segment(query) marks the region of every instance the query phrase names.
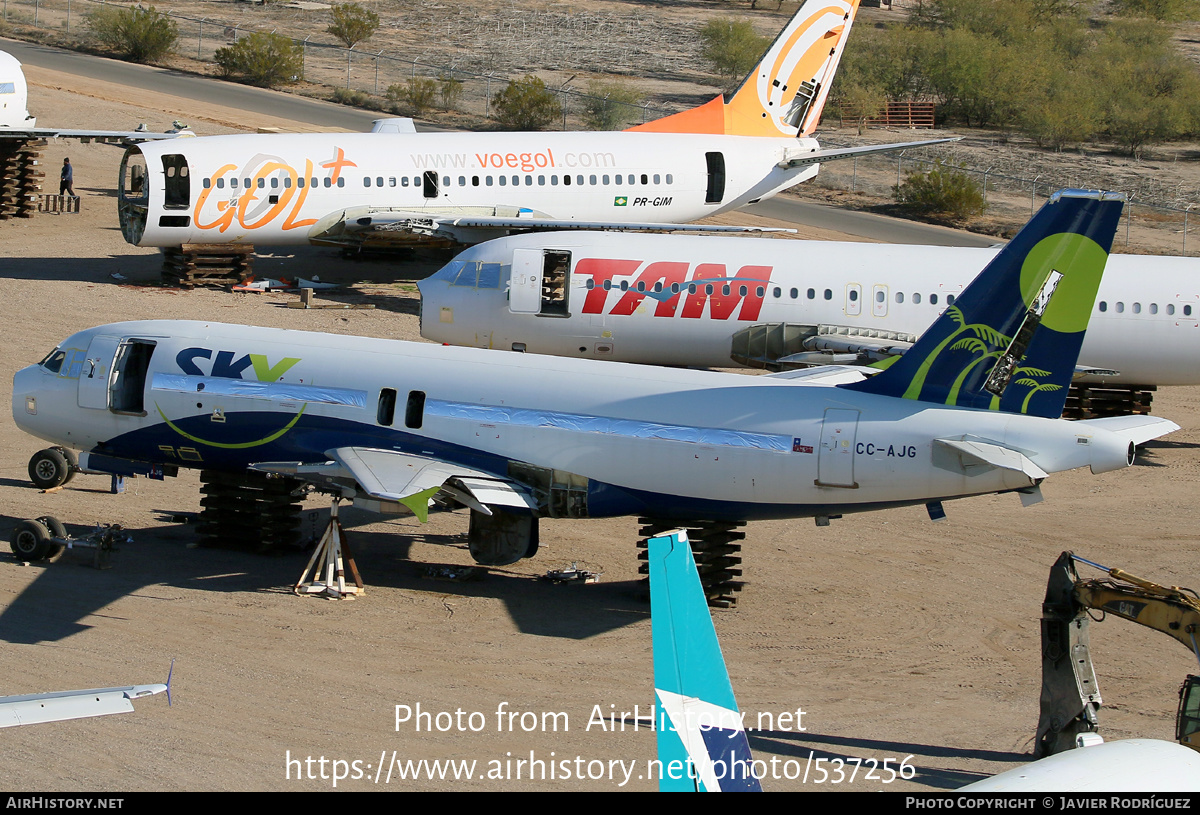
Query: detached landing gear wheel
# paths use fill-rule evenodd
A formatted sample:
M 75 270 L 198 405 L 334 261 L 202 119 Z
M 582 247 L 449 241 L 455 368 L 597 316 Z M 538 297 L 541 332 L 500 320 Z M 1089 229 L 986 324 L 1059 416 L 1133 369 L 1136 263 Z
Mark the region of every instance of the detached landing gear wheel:
M 35 453 L 31 458 L 28 465 L 28 474 L 34 485 L 40 489 L 46 490 L 61 486 L 70 479 L 72 472 L 67 458 L 59 448 L 48 448 Z
M 48 531 L 52 538 L 63 539 L 67 539 L 67 531 L 63 523 L 53 516 L 41 516 L 35 520 L 44 526 Z M 52 541 L 48 543 L 45 557 L 52 560 L 64 550 L 64 545 L 55 543 Z
M 49 533 L 46 527 L 38 521 L 28 520 L 20 523 L 14 528 L 10 542 L 10 547 L 13 553 L 19 560 L 27 562 L 34 562 L 42 560 L 47 557 L 52 546 Z

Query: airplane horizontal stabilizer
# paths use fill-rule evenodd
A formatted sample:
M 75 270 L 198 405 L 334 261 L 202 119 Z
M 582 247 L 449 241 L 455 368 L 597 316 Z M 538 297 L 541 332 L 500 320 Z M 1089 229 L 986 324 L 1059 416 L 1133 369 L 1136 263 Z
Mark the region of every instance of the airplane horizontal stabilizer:
M 659 791 L 762 791 L 758 780 L 753 773 L 749 746 L 685 530 L 677 530 L 648 539 L 654 671 L 658 724 L 667 723 L 657 731 L 658 757 L 662 767 Z
M 1061 415 L 1123 206 L 1123 195 L 1092 191 L 1067 190 L 1056 193 L 1010 243 L 1005 246 L 955 301 L 947 297 L 947 308 L 911 349 L 879 374 L 862 383 L 843 386 L 849 389 L 934 403 L 1055 418 Z
M 958 453 L 958 467 L 949 467 L 943 457 L 935 455 L 934 460 L 935 466 L 952 470 L 956 469 L 968 475 L 972 475 L 987 469 L 1000 468 L 1022 473 L 1035 483 L 1049 475 L 1020 452 L 995 444 L 970 439 L 935 439 L 935 445 Z
M 1127 415 L 1077 421 L 1078 425 L 1085 426 L 1100 427 L 1127 441 L 1140 445 L 1180 429 L 1179 425 L 1167 419 L 1145 415 Z
M 151 684 L 146 685 L 54 692 L 50 693 L 0 697 L 0 728 L 131 712 L 134 709 L 131 700 L 168 691 L 168 684 Z
M 950 137 L 937 139 L 910 142 L 863 146 L 851 148 L 838 148 L 820 149 L 802 153 L 789 154 L 778 166 L 787 170 L 808 165 L 881 153 L 892 152 L 920 147 L 959 141 L 962 137 Z

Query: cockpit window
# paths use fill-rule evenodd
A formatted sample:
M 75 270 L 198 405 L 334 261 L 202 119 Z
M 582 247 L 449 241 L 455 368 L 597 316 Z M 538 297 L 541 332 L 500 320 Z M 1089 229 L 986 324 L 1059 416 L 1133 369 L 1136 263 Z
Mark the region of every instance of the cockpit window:
M 59 373 L 66 356 L 64 351 L 56 348 L 39 363 L 45 369 L 55 374 Z
M 475 261 L 452 261 L 435 274 L 435 278 L 448 280 L 450 285 L 483 289 L 499 289 L 501 284 L 501 264 Z

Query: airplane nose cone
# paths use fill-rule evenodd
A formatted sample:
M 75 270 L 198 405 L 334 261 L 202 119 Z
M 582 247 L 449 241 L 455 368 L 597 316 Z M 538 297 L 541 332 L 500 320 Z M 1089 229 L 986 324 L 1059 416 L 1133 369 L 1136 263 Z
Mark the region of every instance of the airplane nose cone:
M 27 417 L 35 416 L 37 412 L 37 402 L 36 381 L 38 374 L 36 366 L 30 366 L 17 372 L 14 377 L 13 384 L 13 390 L 12 413 L 14 421 L 21 429 L 26 429 Z

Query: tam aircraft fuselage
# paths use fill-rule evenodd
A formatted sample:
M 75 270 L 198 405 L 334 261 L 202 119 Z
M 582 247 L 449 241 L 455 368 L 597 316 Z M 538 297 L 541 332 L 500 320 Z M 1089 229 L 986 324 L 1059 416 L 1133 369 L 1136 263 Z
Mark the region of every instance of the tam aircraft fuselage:
M 150 321 L 113 324 L 79 332 L 66 340 L 40 364 L 20 370 L 14 380 L 13 415 L 21 429 L 54 443 L 118 459 L 238 472 L 261 462 L 324 463 L 336 447 L 394 451 L 469 468 L 521 483 L 533 480 L 570 484 L 577 500 L 572 515 L 591 517 L 648 514 L 661 518 L 739 520 L 836 514 L 1028 487 L 1041 479 L 1012 469 L 964 466 L 957 454 L 934 439 L 978 439 L 1019 451 L 1047 473 L 1089 465 L 1097 472 L 1125 466 L 1131 461 L 1130 443 L 1103 427 L 999 412 L 947 407 L 830 387 L 832 381 L 861 378 L 855 370 L 837 369 L 832 380 L 798 373 L 760 377 L 544 357 L 365 338 L 197 322 Z
M 467 249 L 436 274 L 421 282 L 421 335 L 437 342 L 562 356 L 667 365 L 726 367 L 756 363 L 799 351 L 798 343 L 819 330 L 909 340 L 926 329 L 1000 249 L 671 235 L 619 235 L 583 232 L 511 236 Z M 1116 376 L 1089 376 L 1087 380 L 1143 386 L 1200 384 L 1200 259 L 1133 255 L 1110 255 L 1079 360 L 1080 364 L 1118 372 Z M 532 281 L 552 266 L 567 273 L 554 284 Z
M 374 223 L 390 209 L 412 214 L 545 218 L 610 223 L 683 223 L 740 207 L 816 175 L 817 165 L 780 168 L 782 160 L 818 149 L 816 139 L 649 132 L 370 133 L 215 136 L 164 145 L 142 145 L 129 148 L 121 168 L 120 220 L 126 241 L 141 246 L 178 246 L 184 243 L 337 244 L 358 227 L 356 210 Z M 462 236 L 464 242 L 475 242 L 506 233 L 476 229 Z

